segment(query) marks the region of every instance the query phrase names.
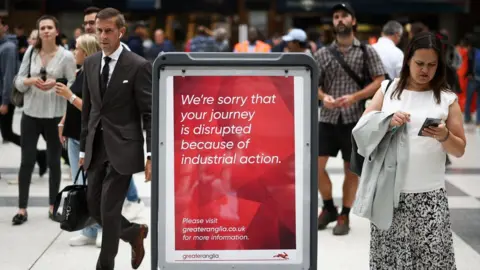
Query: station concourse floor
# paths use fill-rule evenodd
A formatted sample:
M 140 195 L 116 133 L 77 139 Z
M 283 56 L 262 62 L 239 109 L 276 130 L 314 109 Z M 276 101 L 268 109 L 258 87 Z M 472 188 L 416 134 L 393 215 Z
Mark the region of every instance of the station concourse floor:
M 15 227 L 11 226 L 11 220 L 16 211 L 18 188 L 16 181 L 20 162 L 20 148 L 10 143 L 0 144 L 0 172 L 2 176 L 0 180 L 0 270 L 90 270 L 94 268 L 100 250 L 94 246 L 70 247 L 68 241 L 77 234 L 61 231 L 58 224 L 48 220 L 48 174 L 40 179 L 36 171 L 33 176 L 30 194 L 29 221 L 21 226 Z M 468 148 L 464 157 L 460 159 L 453 158 L 446 177 L 454 236 L 455 251 L 458 270 L 480 270 L 480 150 L 480 137 L 475 131 L 474 127 L 467 127 Z M 351 215 L 351 233 L 346 237 L 333 237 L 331 227 L 318 233 L 318 270 L 368 270 L 369 236 L 370 225 L 367 220 Z M 336 206 L 341 204 L 343 173 L 343 166 L 340 157 L 329 160 L 328 169 L 333 182 Z M 134 176 L 141 197 L 148 206 L 136 222 L 149 224 L 150 202 L 150 184 L 144 183 L 143 173 Z M 130 269 L 130 246 L 121 241 L 119 252 L 116 258 L 116 269 L 123 270 Z M 146 241 L 147 254 L 142 265 L 139 269 L 150 270 L 150 241 Z M 68 167 L 63 167 L 61 188 L 71 183 Z M 14 119 L 14 129 L 18 134 L 20 113 L 16 112 Z M 39 141 L 39 148 L 45 148 L 45 142 Z

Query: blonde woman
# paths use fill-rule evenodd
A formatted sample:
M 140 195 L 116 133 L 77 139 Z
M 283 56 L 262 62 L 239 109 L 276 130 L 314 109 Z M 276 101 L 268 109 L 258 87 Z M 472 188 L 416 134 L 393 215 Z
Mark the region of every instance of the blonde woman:
M 85 34 L 78 37 L 76 41 L 76 47 L 74 53 L 77 66 L 81 66 L 77 72 L 75 81 L 69 89 L 65 84 L 58 82 L 55 87 L 56 94 L 62 97 L 69 102 L 66 112 L 58 126 L 58 130 L 61 143 L 67 146 L 72 178 L 75 177 L 79 169 L 79 165 L 80 141 L 79 143 L 81 126 L 82 94 L 84 72 L 82 67 L 86 58 L 100 50 L 99 44 L 95 36 L 90 34 Z M 95 240 L 97 236 L 98 229 L 100 229 L 100 225 L 93 225 L 92 227 L 86 228 L 82 231 L 80 235 L 71 239 L 69 243 L 73 246 L 77 246 L 89 244 L 95 244 Z M 77 184 L 84 183 L 85 179 L 80 175 Z
M 37 29 L 33 30 L 30 34 L 29 39 L 28 37 L 28 42 L 30 46 L 35 46 L 36 43 L 38 38 L 38 30 Z

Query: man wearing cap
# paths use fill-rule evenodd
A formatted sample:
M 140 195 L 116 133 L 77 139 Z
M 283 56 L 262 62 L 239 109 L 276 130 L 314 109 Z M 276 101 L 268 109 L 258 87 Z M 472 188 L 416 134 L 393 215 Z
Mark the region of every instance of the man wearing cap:
M 307 34 L 301 29 L 292 29 L 288 34 L 282 37 L 283 41 L 287 42 L 287 47 L 289 52 L 297 52 L 311 54 L 311 52 L 307 47 Z
M 353 35 L 357 24 L 354 11 L 348 4 L 338 4 L 333 7 L 333 24 L 336 38 L 332 45 L 319 49 L 314 55 L 320 70 L 318 94 L 319 100 L 323 102 L 319 114 L 319 156 L 318 160 L 319 176 L 319 188 L 323 201 L 323 208 L 318 220 L 318 230 L 324 230 L 330 222 L 338 221 L 333 230 L 333 235 L 345 235 L 349 233 L 349 213 L 354 201 L 358 184 L 358 177 L 349 170 L 349 165 L 352 147 L 351 142 L 351 132 L 365 109 L 364 101 L 375 94 L 384 78 L 385 71 L 382 63 L 376 51 L 369 45 L 364 45 Z M 329 157 L 336 157 L 340 150 L 344 161 L 343 206 L 339 215 L 333 202 L 332 193 L 332 184 L 325 168 Z

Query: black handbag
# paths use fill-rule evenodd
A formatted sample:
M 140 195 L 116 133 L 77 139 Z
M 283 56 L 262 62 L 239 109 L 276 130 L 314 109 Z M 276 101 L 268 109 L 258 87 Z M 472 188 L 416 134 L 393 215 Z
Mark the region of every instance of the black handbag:
M 82 167 L 80 167 L 75 178 L 74 184 L 66 187 L 57 195 L 54 205 L 53 213 L 57 213 L 62 200 L 63 193 L 67 193 L 67 194 L 64 200 L 62 212 L 60 215 L 56 215 L 55 220 L 60 223 L 60 228 L 65 231 L 72 232 L 81 230 L 91 225 L 95 224 L 95 221 L 90 217 L 87 202 L 87 193 L 86 176 Z M 84 180 L 84 183 L 76 185 L 81 172 Z

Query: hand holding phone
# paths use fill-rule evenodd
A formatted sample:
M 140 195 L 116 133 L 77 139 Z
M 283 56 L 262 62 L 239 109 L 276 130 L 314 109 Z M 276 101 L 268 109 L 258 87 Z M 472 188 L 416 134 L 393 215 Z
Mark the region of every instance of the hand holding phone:
M 436 118 L 426 118 L 426 119 L 421 128 L 418 134 L 418 136 L 424 136 L 423 133 L 424 129 L 431 127 L 437 127 L 442 123 L 442 119 Z
M 56 81 L 57 83 L 61 83 L 65 85 L 67 85 L 68 81 L 66 78 L 60 78 L 56 79 Z

